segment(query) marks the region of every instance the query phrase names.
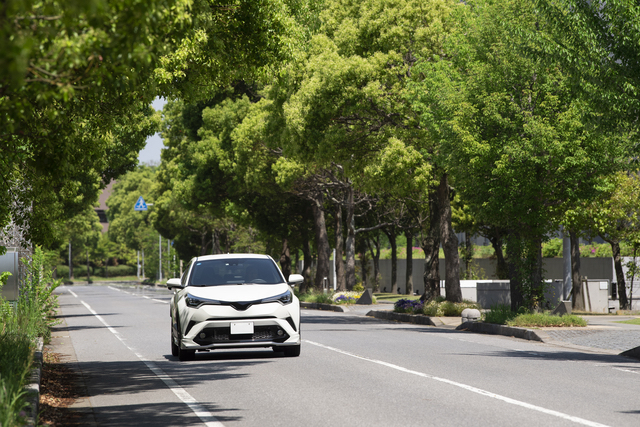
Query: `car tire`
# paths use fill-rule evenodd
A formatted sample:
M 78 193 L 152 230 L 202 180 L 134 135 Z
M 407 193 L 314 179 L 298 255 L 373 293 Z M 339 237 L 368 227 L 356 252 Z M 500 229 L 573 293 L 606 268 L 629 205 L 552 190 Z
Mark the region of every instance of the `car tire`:
M 178 343 L 176 346 L 176 352 L 175 356 L 177 356 L 180 361 L 191 361 L 195 359 L 195 350 L 186 350 L 181 348 L 182 337 L 181 336 L 180 324 L 178 320 L 177 324 L 178 334 Z M 173 348 L 174 344 L 172 339 L 172 355 L 173 353 Z
M 195 350 L 187 350 L 180 348 L 178 350 L 178 357 L 180 361 L 191 361 L 195 359 Z
M 282 351 L 284 351 L 284 356 L 287 357 L 298 357 L 300 354 L 301 349 L 301 345 L 297 345 L 295 346 L 290 346 L 284 347 L 283 346 Z
M 171 344 L 171 352 L 172 356 L 177 357 L 179 356 L 179 346 L 175 343 L 173 333 L 173 322 L 172 322 L 170 334 Z

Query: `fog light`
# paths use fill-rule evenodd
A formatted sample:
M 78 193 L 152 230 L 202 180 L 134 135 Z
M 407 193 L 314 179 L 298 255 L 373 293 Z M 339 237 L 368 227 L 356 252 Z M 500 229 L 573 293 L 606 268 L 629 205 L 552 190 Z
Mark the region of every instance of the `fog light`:
M 206 334 L 203 332 L 201 333 L 199 334 L 201 335 L 199 335 L 201 339 L 202 339 L 206 338 Z
M 285 332 L 281 329 L 278 329 L 277 331 L 277 335 L 279 336 L 283 336 Z

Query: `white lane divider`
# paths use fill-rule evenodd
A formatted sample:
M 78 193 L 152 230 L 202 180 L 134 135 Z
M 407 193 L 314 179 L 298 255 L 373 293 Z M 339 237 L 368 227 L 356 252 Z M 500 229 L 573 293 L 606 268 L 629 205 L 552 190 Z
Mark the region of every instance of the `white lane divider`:
M 169 304 L 169 301 L 166 301 L 152 298 L 148 296 L 142 295 L 141 296 L 146 299 L 150 299 L 152 301 L 165 304 Z M 108 288 L 116 291 L 125 293 L 131 295 L 136 296 L 137 294 L 132 293 L 110 286 L 108 286 Z
M 609 426 L 552 410 L 500 395 L 468 385 L 450 380 L 415 371 L 393 364 L 359 355 L 308 340 L 302 340 L 303 342 L 354 358 L 366 361 L 410 374 L 448 384 L 488 397 L 495 399 L 514 405 L 537 411 L 545 414 L 553 416 L 586 426 L 593 427 L 609 427 Z
M 99 321 L 125 345 L 125 347 L 135 354 L 158 378 L 162 380 L 173 393 L 184 403 L 190 408 L 195 415 L 199 417 L 202 422 L 208 427 L 224 427 L 224 425 L 220 422 L 198 402 L 187 391 L 181 387 L 154 362 L 145 358 L 145 357 L 127 344 L 121 334 L 113 328 L 96 312 L 84 301 L 80 301 Z M 69 291 L 76 299 L 77 295 L 71 291 Z

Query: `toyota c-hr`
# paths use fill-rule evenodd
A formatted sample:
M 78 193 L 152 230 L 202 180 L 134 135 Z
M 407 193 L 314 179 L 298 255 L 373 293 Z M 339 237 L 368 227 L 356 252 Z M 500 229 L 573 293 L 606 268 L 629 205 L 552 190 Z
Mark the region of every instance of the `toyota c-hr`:
M 294 273 L 286 280 L 274 260 L 270 256 L 253 254 L 226 254 L 196 257 L 191 260 L 180 279 L 168 279 L 167 288 L 176 290 L 170 302 L 171 324 L 171 353 L 182 361 L 194 359 L 196 351 L 207 351 L 217 349 L 256 347 L 272 347 L 274 351 L 283 352 L 285 356 L 295 357 L 300 355 L 300 304 L 292 289 L 296 284 L 302 283 L 304 277 Z

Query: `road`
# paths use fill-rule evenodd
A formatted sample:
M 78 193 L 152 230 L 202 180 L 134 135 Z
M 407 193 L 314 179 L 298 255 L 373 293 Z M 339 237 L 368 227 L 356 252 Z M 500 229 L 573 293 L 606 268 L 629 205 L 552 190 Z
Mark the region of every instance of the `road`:
M 155 288 L 96 285 L 62 287 L 57 290 L 63 322 L 54 332 L 54 337 L 69 340 L 85 382 L 95 423 L 100 426 L 301 426 L 458 426 L 462 425 L 521 426 L 640 426 L 640 362 L 610 354 L 587 353 L 551 345 L 505 337 L 480 335 L 440 328 L 385 322 L 352 313 L 338 313 L 303 310 L 301 357 L 287 359 L 269 349 L 217 351 L 197 354 L 194 362 L 180 362 L 170 354 L 169 290 Z

